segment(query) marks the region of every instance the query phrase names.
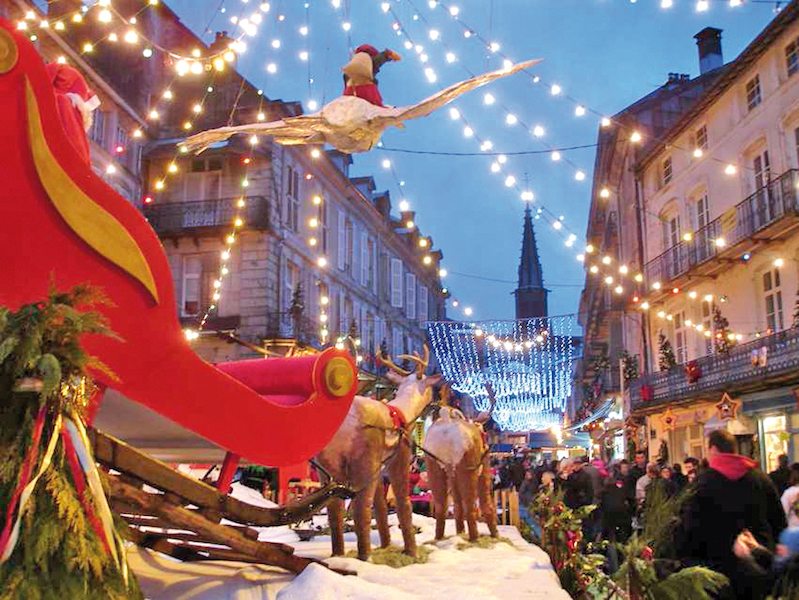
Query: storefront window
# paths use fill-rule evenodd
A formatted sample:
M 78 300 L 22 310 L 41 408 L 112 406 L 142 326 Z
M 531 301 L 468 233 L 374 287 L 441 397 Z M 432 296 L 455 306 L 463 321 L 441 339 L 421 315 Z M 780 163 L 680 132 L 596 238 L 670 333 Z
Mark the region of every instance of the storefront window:
M 677 427 L 670 433 L 669 437 L 670 463 L 682 463 L 686 457 L 691 457 L 700 459 L 704 456 L 703 449 L 703 428 L 701 424 L 693 424 L 682 427 Z
M 778 455 L 788 453 L 788 435 L 786 431 L 786 415 L 774 415 L 774 416 L 763 417 L 764 449 L 766 460 L 766 467 L 767 471 L 774 471 L 778 466 Z

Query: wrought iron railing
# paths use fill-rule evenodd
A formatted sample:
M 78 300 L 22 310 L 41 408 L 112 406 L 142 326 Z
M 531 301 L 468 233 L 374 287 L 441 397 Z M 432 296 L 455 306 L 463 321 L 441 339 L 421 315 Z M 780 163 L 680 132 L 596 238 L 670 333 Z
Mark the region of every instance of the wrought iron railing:
M 683 240 L 647 263 L 645 267 L 645 273 L 648 283 L 660 282 L 665 284 L 712 258 L 717 254 L 751 236 L 788 214 L 796 214 L 799 207 L 797 200 L 797 183 L 799 183 L 799 172 L 793 168 L 756 191 L 736 206 L 694 233 L 690 240 Z M 715 244 L 718 239 L 723 239 L 723 246 Z
M 679 365 L 671 370 L 648 374 L 631 382 L 629 386 L 633 409 L 647 407 L 701 395 L 706 392 L 739 390 L 743 388 L 754 387 L 770 378 L 781 378 L 795 374 L 799 380 L 799 328 L 792 328 L 733 347 L 726 355 L 717 353 L 694 360 L 701 371 L 701 377 L 693 383 L 689 382 L 683 365 Z
M 245 227 L 253 229 L 267 229 L 270 223 L 269 204 L 268 198 L 261 196 L 244 197 L 245 205 L 242 209 L 238 205 L 241 197 L 204 201 L 154 204 L 145 206 L 143 212 L 157 234 L 178 234 L 194 230 L 234 226 L 234 220 L 238 214 L 244 222 Z

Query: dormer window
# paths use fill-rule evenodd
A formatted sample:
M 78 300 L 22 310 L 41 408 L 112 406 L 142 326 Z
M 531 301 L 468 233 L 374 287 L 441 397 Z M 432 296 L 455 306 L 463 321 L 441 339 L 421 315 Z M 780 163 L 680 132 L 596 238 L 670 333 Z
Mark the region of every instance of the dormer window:
M 673 174 L 672 163 L 672 157 L 668 157 L 662 162 L 661 169 L 661 184 L 664 186 L 668 184 L 672 179 Z
M 705 124 L 696 130 L 694 138 L 695 150 L 699 150 L 706 151 L 708 148 L 708 139 L 707 128 Z
M 746 83 L 746 97 L 748 110 L 751 111 L 761 103 L 761 89 L 758 75 L 756 75 Z
M 786 64 L 788 76 L 791 76 L 799 70 L 799 38 L 798 38 L 787 45 L 785 50 Z

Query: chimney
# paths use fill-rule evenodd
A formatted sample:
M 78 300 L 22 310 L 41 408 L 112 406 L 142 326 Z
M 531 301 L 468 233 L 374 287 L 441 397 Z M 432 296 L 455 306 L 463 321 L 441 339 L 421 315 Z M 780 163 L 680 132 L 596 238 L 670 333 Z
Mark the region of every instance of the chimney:
M 724 65 L 721 43 L 721 36 L 722 30 L 711 27 L 707 27 L 694 36 L 697 41 L 699 55 L 700 71 L 701 75 L 720 67 Z
M 209 48 L 212 53 L 217 54 L 225 52 L 229 48 L 230 44 L 236 41 L 228 36 L 228 31 L 224 31 L 220 32 L 216 32 L 214 42 L 210 44 Z

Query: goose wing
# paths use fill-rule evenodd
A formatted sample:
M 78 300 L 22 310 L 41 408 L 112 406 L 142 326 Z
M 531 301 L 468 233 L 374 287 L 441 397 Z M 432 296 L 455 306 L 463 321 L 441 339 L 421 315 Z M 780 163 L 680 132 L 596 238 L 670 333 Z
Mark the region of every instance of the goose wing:
M 502 78 L 528 68 L 540 62 L 540 58 L 519 63 L 508 68 L 486 73 L 452 85 L 432 95 L 416 105 L 392 109 L 393 114 L 376 117 L 372 122 L 378 125 L 389 126 L 389 125 L 400 126 L 403 121 L 423 117 L 446 105 L 462 94 L 486 84 L 497 79 Z

